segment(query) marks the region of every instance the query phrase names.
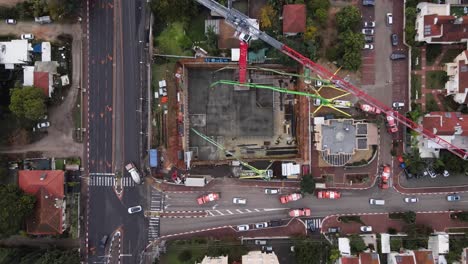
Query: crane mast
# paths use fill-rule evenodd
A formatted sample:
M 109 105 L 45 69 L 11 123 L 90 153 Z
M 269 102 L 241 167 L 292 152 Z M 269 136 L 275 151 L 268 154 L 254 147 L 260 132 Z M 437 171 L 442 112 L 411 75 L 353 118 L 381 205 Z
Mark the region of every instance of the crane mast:
M 392 116 L 399 122 L 411 129 L 417 132 L 426 138 L 432 141 L 456 155 L 464 159 L 468 158 L 466 150 L 457 147 L 413 121 L 408 118 L 404 115 L 392 110 L 392 108 L 372 97 L 363 91 L 324 68 L 298 52 L 256 28 L 249 20 L 250 18 L 236 9 L 226 7 L 213 0 L 194 0 L 225 18 L 226 22 L 237 30 L 250 35 L 255 36 L 299 63 L 322 77 L 330 80 L 335 86 L 344 90 L 352 94 L 370 105 L 375 107 L 388 115 Z

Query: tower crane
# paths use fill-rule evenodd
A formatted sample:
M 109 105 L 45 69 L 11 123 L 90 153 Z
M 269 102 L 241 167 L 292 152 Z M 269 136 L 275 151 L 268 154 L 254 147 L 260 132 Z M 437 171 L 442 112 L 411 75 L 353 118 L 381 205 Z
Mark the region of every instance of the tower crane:
M 352 94 L 372 106 L 386 113 L 386 115 L 392 117 L 399 122 L 409 128 L 417 132 L 426 138 L 441 146 L 443 148 L 464 159 L 468 158 L 467 151 L 458 147 L 439 137 L 419 124 L 411 120 L 404 115 L 395 111 L 390 107 L 374 98 L 350 83 L 344 80 L 290 47 L 282 43 L 255 27 L 246 15 L 235 9 L 226 7 L 213 0 L 194 0 L 225 18 L 225 21 L 237 30 L 242 32 L 250 36 L 255 36 L 296 61 L 316 74 L 327 79 L 337 87 L 342 89 Z
M 217 142 L 200 132 L 193 128 L 191 128 L 192 131 L 206 141 L 215 146 L 219 149 L 230 155 L 236 159 L 243 166 L 249 169 L 251 171 L 242 171 L 241 174 L 240 178 L 246 179 L 251 178 L 262 178 L 265 180 L 269 180 L 271 179 L 273 175 L 273 171 L 268 168 L 272 165 L 270 163 L 270 165 L 267 169 L 263 170 L 258 169 L 251 165 L 243 161 L 236 155 Z

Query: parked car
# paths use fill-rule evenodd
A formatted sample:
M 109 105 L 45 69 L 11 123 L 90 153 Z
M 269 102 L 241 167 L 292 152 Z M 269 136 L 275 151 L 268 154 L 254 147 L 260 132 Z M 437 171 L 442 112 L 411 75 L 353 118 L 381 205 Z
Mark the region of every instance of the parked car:
M 240 204 L 245 205 L 247 203 L 247 199 L 243 198 L 233 198 L 233 203 L 236 204 Z
M 450 173 L 446 170 L 444 170 L 443 175 L 445 177 L 449 177 L 450 175 Z
M 364 49 L 366 49 L 373 50 L 374 48 L 373 44 L 365 44 L 363 48 Z
M 390 133 L 394 133 L 398 132 L 398 129 L 395 118 L 393 116 L 393 112 L 392 114 L 389 110 L 386 115 L 386 119 L 388 128 L 388 132 Z
M 366 28 L 362 29 L 362 34 L 367 35 L 374 35 L 374 31 L 373 29 L 369 29 Z
M 419 200 L 419 198 L 415 197 L 405 197 L 404 200 L 406 203 L 417 203 Z
M 14 25 L 18 22 L 14 19 L 7 19 L 5 20 L 6 24 Z
M 339 233 L 341 231 L 340 227 L 329 227 L 328 229 L 328 233 Z
M 302 198 L 302 194 L 298 193 L 291 193 L 293 194 L 285 195 L 281 196 L 280 198 L 280 202 L 283 204 L 293 201 L 296 201 Z
M 390 55 L 390 59 L 393 60 L 395 60 L 406 59 L 406 55 L 402 53 L 394 52 Z
M 391 43 L 393 46 L 397 46 L 398 44 L 398 36 L 395 34 L 391 34 Z
M 401 109 L 405 106 L 404 102 L 393 102 L 392 104 L 393 108 L 397 109 Z
M 311 216 L 311 210 L 308 208 L 303 208 L 301 209 L 295 209 L 290 211 L 289 214 L 292 217 Z
M 264 190 L 265 194 L 278 194 L 280 193 L 280 189 L 270 188 L 268 188 Z
M 37 126 L 38 129 L 46 128 L 50 127 L 50 122 L 40 122 L 42 123 L 38 123 Z
M 281 226 L 282 224 L 283 223 L 279 220 L 271 220 L 270 222 L 269 220 L 269 225 L 270 227 Z
M 341 198 L 341 193 L 337 191 L 322 190 L 317 192 L 317 197 L 320 199 L 337 199 Z
M 380 180 L 379 187 L 382 189 L 388 189 L 389 187 L 389 180 L 391 176 L 391 169 L 389 165 L 384 165 L 382 171 L 380 178 Z
M 324 83 L 320 80 L 315 80 L 315 87 L 321 87 L 323 84 Z
M 461 199 L 460 195 L 459 195 L 455 193 L 453 194 L 451 194 L 447 196 L 447 201 L 453 202 L 451 201 L 457 201 L 461 200 Z
M 437 176 L 436 172 L 432 169 L 434 168 L 427 168 L 426 170 L 428 174 L 431 178 L 436 178 Z
M 386 20 L 388 26 L 389 24 L 389 26 L 393 24 L 393 17 L 392 13 L 387 13 L 386 16 Z
M 366 21 L 365 23 L 364 21 L 364 27 L 373 28 L 375 27 L 375 21 L 369 21 L 371 22 Z
M 21 35 L 21 39 L 26 40 L 32 40 L 34 39 L 34 35 L 29 33 L 30 34 L 23 34 Z
M 363 0 L 362 4 L 364 5 L 362 6 L 373 6 L 375 5 L 375 1 L 373 0 Z
M 374 37 L 372 36 L 365 36 L 364 38 L 366 43 L 370 43 L 374 42 Z
M 368 104 L 360 104 L 360 109 L 365 112 L 376 114 L 380 114 L 381 112 L 381 110 L 375 107 Z
M 210 202 L 214 201 L 219 200 L 219 193 L 210 193 L 206 195 L 204 195 L 202 196 L 197 199 L 198 204 L 201 205 Z
M 264 228 L 268 227 L 268 223 L 266 222 L 259 222 L 261 223 L 256 223 L 255 226 L 255 228 L 260 229 L 260 228 Z
M 104 235 L 101 239 L 99 243 L 99 247 L 101 248 L 105 248 L 106 244 L 107 244 L 108 236 L 109 235 Z
M 128 213 L 130 214 L 134 214 L 142 211 L 142 207 L 138 205 L 139 206 L 135 206 L 128 208 Z
M 238 225 L 237 228 L 238 231 L 248 231 L 249 229 L 249 225 Z
M 370 226 L 361 226 L 360 228 L 361 232 L 372 232 L 372 227 Z

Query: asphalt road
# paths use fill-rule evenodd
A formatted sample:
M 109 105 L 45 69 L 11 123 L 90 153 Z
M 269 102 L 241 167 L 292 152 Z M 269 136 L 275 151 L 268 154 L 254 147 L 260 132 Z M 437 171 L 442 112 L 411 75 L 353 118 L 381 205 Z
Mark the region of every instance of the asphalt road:
M 398 193 L 392 189 L 388 190 L 382 190 L 376 187 L 368 190 L 358 191 L 342 191 L 342 198 L 338 200 L 324 199 L 320 200 L 313 196 L 307 196 L 301 200 L 285 204 L 279 203 L 279 195 L 265 195 L 262 188 L 231 187 L 227 190 L 220 189 L 221 197 L 219 201 L 200 206 L 196 204 L 196 198 L 203 193 L 172 193 L 166 194 L 165 205 L 167 211 L 200 210 L 208 210 L 208 216 L 201 218 L 161 218 L 161 235 L 165 235 L 198 230 L 213 227 L 232 225 L 245 224 L 271 220 L 288 218 L 288 209 L 311 208 L 312 213 L 311 217 L 324 217 L 331 214 L 384 212 L 413 211 L 426 211 L 455 209 L 456 210 L 466 208 L 468 201 L 463 201 L 463 193 L 461 202 L 447 202 L 445 195 L 425 195 L 419 196 L 419 203 L 413 204 L 406 204 L 403 199 L 405 196 Z M 375 206 L 369 204 L 369 198 L 386 199 L 386 206 Z M 247 205 L 243 206 L 232 204 L 232 197 L 240 197 L 247 198 Z

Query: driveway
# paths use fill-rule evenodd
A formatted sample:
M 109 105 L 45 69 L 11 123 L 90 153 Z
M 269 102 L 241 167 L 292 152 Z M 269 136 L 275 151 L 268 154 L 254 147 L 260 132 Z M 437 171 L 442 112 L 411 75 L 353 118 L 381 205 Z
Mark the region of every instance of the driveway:
M 374 85 L 375 81 L 375 53 L 378 51 L 374 49 L 375 50 L 363 50 L 362 53 L 361 79 L 361 85 Z M 374 12 L 375 7 L 369 7 L 360 5 L 361 9 L 362 17 L 362 23 L 367 22 L 375 21 Z M 374 43 L 368 43 L 374 45 L 375 49 L 377 37 L 374 38 Z
M 72 64 L 73 62 L 72 84 L 66 96 L 61 104 L 48 109 L 49 120 L 51 124 L 47 136 L 38 141 L 31 144 L 11 149 L 1 149 L 0 152 L 5 153 L 22 153 L 34 151 L 38 151 L 47 156 L 57 156 L 61 157 L 82 156 L 83 152 L 83 145 L 79 143 L 74 142 L 73 135 L 75 126 L 73 120 L 73 109 L 77 101 L 79 94 L 81 71 L 81 64 L 82 32 L 80 24 L 55 24 L 41 25 L 31 22 L 20 22 L 15 25 L 0 24 L 0 35 L 19 35 L 25 33 L 33 33 L 37 39 L 52 41 L 62 34 L 68 34 L 73 36 L 72 49 Z

